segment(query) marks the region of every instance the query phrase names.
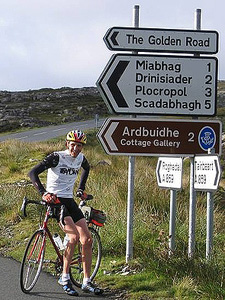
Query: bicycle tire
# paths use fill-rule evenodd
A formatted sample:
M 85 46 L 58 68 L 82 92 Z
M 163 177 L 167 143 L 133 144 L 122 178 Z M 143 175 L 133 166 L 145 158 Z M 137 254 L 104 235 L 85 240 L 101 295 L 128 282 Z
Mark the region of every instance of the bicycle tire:
M 89 229 L 91 233 L 93 241 L 92 248 L 92 262 L 90 279 L 93 280 L 97 273 L 100 266 L 102 255 L 102 248 L 101 239 L 97 231 L 89 226 Z M 83 279 L 83 269 L 82 264 L 81 249 L 81 245 L 79 242 L 75 249 L 73 259 L 70 268 L 70 277 L 73 284 L 78 287 L 81 287 Z
M 32 236 L 29 241 L 25 250 L 23 259 L 21 263 L 20 274 L 20 283 L 21 289 L 24 293 L 28 293 L 32 290 L 36 283 L 40 275 L 42 268 L 44 258 L 46 242 L 46 237 L 43 231 L 44 230 L 37 230 Z

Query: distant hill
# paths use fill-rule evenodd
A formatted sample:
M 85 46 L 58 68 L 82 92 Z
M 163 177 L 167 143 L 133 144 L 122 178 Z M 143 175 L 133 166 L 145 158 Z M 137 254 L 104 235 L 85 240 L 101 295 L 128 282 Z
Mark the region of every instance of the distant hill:
M 13 92 L 5 91 L 0 91 L 0 132 L 3 132 L 17 129 L 23 127 L 37 127 L 68 122 L 73 122 L 95 117 L 95 113 L 101 116 L 108 114 L 108 110 L 96 87 L 75 88 L 63 87 L 58 89 L 44 88 L 45 89 Z
M 0 132 L 4 132 L 26 127 L 39 127 L 54 124 L 59 124 L 67 122 L 79 121 L 90 118 L 94 118 L 97 113 L 100 116 L 107 116 L 109 112 L 96 87 L 73 88 L 67 87 L 63 87 L 58 89 L 46 88 L 35 90 L 13 92 L 5 91 L 0 91 Z M 225 108 L 225 81 L 219 81 L 218 84 L 218 102 L 217 100 L 218 113 L 221 117 L 221 110 L 223 116 L 223 108 Z

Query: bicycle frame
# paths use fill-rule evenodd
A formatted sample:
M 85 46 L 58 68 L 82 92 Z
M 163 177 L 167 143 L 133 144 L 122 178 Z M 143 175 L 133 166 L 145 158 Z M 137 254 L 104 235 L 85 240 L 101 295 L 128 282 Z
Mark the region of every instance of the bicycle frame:
M 56 245 L 53 238 L 51 233 L 49 229 L 48 228 L 47 224 L 50 217 L 51 209 L 50 205 L 47 209 L 44 220 L 43 219 L 43 224 L 41 228 L 39 229 L 43 230 L 44 233 L 45 231 L 50 240 L 55 250 L 57 255 L 60 260 L 61 263 L 63 263 L 63 256 L 60 252 L 60 251 Z M 46 242 L 46 234 L 43 242 L 43 247 Z M 41 250 L 43 250 L 42 248 Z
M 44 246 L 46 242 L 46 237 L 48 236 L 54 248 L 58 258 L 59 258 L 61 264 L 63 264 L 63 256 L 60 251 L 56 244 L 55 243 L 52 235 L 47 225 L 48 223 L 48 221 L 51 216 L 51 209 L 50 205 L 47 209 L 46 214 L 45 212 L 45 217 L 43 221 L 42 226 L 41 225 L 40 230 L 43 230 L 44 236 L 43 244 L 40 250 L 40 254 L 41 254 Z M 77 260 L 73 260 L 71 263 L 71 265 L 74 265 L 82 261 L 78 258 Z M 49 261 L 45 260 L 44 260 L 45 263 Z M 45 233 L 46 231 L 46 235 Z

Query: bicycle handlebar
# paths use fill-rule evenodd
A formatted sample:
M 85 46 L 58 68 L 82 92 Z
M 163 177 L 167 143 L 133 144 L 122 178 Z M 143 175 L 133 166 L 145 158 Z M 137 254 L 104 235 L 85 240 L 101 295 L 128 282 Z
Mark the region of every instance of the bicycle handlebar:
M 79 205 L 79 209 L 80 208 L 86 205 L 86 203 L 88 200 L 92 200 L 93 199 L 93 195 L 89 194 L 88 193 L 84 199 L 81 198 Z
M 24 217 L 27 217 L 26 208 L 29 203 L 32 203 L 38 205 L 49 205 L 46 202 L 41 200 L 42 201 L 30 200 L 25 196 L 23 199 L 22 205 L 21 206 L 21 210 Z M 86 198 L 80 201 L 80 207 L 84 206 L 86 203 L 86 201 L 94 199 L 92 198 L 94 197 L 90 194 L 87 194 Z M 54 204 L 49 204 L 52 206 L 54 206 Z M 57 205 L 56 205 L 57 207 L 59 206 Z
M 21 210 L 23 214 L 24 217 L 27 217 L 26 208 L 26 206 L 30 203 L 32 203 L 38 205 L 46 205 L 46 202 L 43 201 L 29 200 L 28 199 L 26 196 L 23 198 L 22 207 L 21 205 Z

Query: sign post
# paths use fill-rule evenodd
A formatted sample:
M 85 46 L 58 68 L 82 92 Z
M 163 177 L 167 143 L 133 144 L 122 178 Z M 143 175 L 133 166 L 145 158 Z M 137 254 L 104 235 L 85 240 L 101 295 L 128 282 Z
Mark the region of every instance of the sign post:
M 213 155 L 209 155 L 207 156 L 195 156 L 194 161 L 194 186 L 195 190 L 208 191 L 213 191 L 217 190 L 219 183 L 221 172 L 219 160 L 218 156 Z
M 175 241 L 176 207 L 176 199 L 177 189 L 182 189 L 182 165 L 183 161 L 181 157 L 159 157 L 156 169 L 156 173 L 158 185 L 160 187 L 166 188 L 170 188 L 170 211 L 169 234 L 169 255 L 173 254 L 175 249 Z
M 170 214 L 169 231 L 169 255 L 171 255 L 174 253 L 175 249 L 175 239 L 176 221 L 176 212 L 177 202 L 176 197 L 177 191 L 173 189 L 171 189 L 170 192 Z
M 183 161 L 181 157 L 159 157 L 156 169 L 157 182 L 159 187 L 168 188 L 176 190 L 178 189 L 178 190 L 182 188 L 182 163 Z
M 217 75 L 217 58 L 213 57 L 170 56 L 156 55 L 115 54 L 111 58 L 97 82 L 98 88 L 105 102 L 111 111 L 124 114 L 173 115 L 206 116 L 215 115 L 216 111 Z
M 191 30 L 169 29 L 147 28 L 114 27 L 109 29 L 104 37 L 104 41 L 110 50 L 125 51 L 129 50 L 133 51 L 137 50 L 147 52 L 147 51 L 154 52 L 168 52 L 191 53 L 205 53 L 212 54 L 218 52 L 218 32 L 214 31 L 201 31 Z
M 135 169 L 135 157 L 133 156 L 129 156 L 128 180 L 128 185 L 127 206 L 127 231 L 126 252 L 126 262 L 127 262 L 133 258 L 133 221 L 134 201 L 134 189 Z M 134 26 L 135 28 L 139 27 L 139 6 L 135 4 L 133 11 L 133 20 Z
M 209 156 L 196 156 L 194 162 L 194 187 L 196 190 L 207 191 L 207 222 L 206 245 L 206 258 L 209 259 L 211 255 L 212 251 L 213 243 L 213 209 L 214 205 L 213 200 L 213 191 L 217 190 L 219 183 L 221 172 L 220 164 L 218 156 L 211 155 L 211 149 L 209 149 Z
M 207 154 L 208 148 L 214 148 L 216 154 L 221 155 L 221 134 L 222 126 L 221 122 L 217 120 L 213 121 L 188 120 L 172 119 L 166 119 L 112 118 L 108 118 L 104 123 L 97 134 L 97 136 L 105 151 L 111 155 L 124 155 L 147 156 L 163 156 L 167 155 L 174 156 L 193 156 L 196 154 Z
M 200 57 L 200 53 L 212 54 L 218 52 L 218 33 L 214 31 L 201 31 L 201 10 L 197 9 L 196 30 L 183 30 L 144 28 L 139 28 L 139 6 L 135 5 L 134 10 L 134 28 L 116 27 L 110 28 L 103 39 L 110 50 L 133 51 L 133 54 L 116 54 L 112 56 L 96 83 L 99 91 L 110 111 L 118 114 L 141 115 L 174 115 L 189 116 L 195 119 L 201 116 L 216 116 L 217 77 L 218 67 L 217 57 Z M 190 156 L 190 179 L 189 238 L 188 253 L 189 257 L 193 256 L 195 237 L 195 215 L 196 193 L 194 187 L 194 155 L 204 155 L 210 149 L 214 148 L 217 155 L 221 155 L 221 134 L 222 126 L 219 121 L 173 120 L 165 120 L 108 118 L 104 123 L 97 135 L 106 153 L 113 155 L 129 155 L 128 196 L 127 221 L 127 248 L 126 257 L 127 261 L 132 258 L 133 250 L 132 232 L 134 175 L 134 156 L 161 156 L 165 155 L 174 156 Z M 176 174 L 163 174 L 161 167 L 163 161 L 159 159 L 158 173 L 157 177 L 159 186 L 166 187 L 171 187 L 171 218 L 172 237 L 175 229 L 176 189 L 182 184 L 176 180 Z M 149 52 L 158 52 L 191 53 L 195 56 L 155 55 L 138 55 L 138 51 Z M 170 249 L 174 249 L 174 240 L 171 240 Z M 173 183 L 168 181 L 173 177 Z M 163 181 L 164 175 L 168 180 Z

